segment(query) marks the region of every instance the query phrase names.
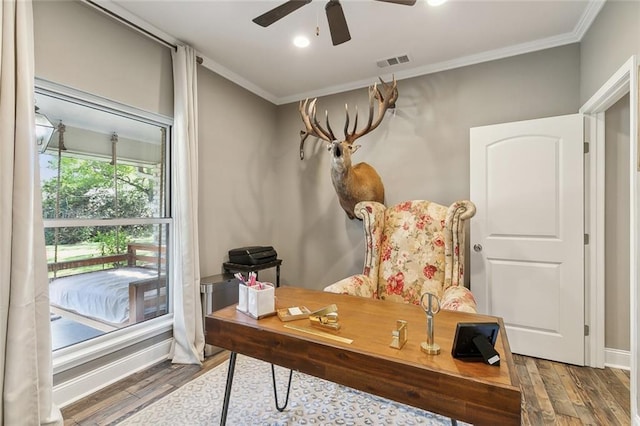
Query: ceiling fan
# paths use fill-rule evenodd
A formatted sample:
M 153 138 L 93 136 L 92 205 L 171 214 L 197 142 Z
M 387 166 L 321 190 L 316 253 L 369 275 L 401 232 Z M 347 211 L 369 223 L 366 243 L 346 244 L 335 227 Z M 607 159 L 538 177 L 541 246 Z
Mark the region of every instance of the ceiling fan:
M 338 45 L 350 40 L 351 38 L 343 10 L 339 0 L 329 0 L 325 7 L 328 23 L 333 45 Z M 312 1 L 313 0 L 288 0 L 288 1 L 253 19 L 253 22 L 263 27 L 267 27 Z M 416 0 L 374 0 L 391 3 L 412 6 L 416 3 Z

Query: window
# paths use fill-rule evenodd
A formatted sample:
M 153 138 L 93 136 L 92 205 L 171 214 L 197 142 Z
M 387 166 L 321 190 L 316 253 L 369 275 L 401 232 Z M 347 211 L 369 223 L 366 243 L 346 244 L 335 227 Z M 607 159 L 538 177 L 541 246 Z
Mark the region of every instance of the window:
M 90 95 L 74 96 L 39 87 L 35 90 L 37 113 L 45 116 L 54 126 L 53 134 L 38 139 L 42 203 L 48 266 L 53 351 L 58 349 L 167 314 L 169 310 L 170 284 L 169 275 L 170 259 L 167 255 L 167 243 L 171 235 L 168 156 L 169 150 L 170 122 L 160 117 L 106 101 L 94 102 Z

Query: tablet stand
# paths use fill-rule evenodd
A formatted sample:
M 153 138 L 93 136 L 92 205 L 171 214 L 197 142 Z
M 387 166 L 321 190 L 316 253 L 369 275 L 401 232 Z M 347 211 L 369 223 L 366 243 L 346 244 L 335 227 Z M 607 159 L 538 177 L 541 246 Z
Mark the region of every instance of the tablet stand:
M 478 350 L 481 354 L 484 360 L 487 364 L 492 365 L 498 366 L 500 363 L 500 357 L 498 353 L 491 344 L 487 338 L 487 337 L 481 334 L 479 334 L 472 339 L 474 344 Z

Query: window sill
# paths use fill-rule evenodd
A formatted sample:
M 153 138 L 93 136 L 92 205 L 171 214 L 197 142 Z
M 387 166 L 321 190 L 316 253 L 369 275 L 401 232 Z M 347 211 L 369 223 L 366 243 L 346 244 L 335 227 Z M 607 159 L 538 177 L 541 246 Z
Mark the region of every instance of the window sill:
M 53 375 L 57 374 L 115 352 L 155 336 L 172 330 L 173 326 L 173 314 L 169 314 L 156 319 L 149 320 L 142 323 L 133 325 L 71 346 L 54 351 L 52 356 L 53 366 Z

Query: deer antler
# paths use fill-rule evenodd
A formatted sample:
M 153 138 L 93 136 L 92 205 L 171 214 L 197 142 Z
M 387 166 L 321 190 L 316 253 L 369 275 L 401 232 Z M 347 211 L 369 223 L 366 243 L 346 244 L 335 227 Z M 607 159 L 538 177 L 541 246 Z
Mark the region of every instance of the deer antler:
M 369 87 L 369 115 L 367 124 L 360 132 L 356 131 L 357 126 L 358 114 L 357 105 L 353 129 L 351 133 L 348 132 L 349 116 L 348 107 L 345 103 L 346 116 L 346 120 L 344 129 L 345 139 L 350 145 L 357 139 L 367 134 L 377 128 L 382 121 L 386 110 L 390 108 L 395 108 L 395 102 L 398 97 L 397 83 L 394 76 L 392 83 L 386 83 L 380 78 L 384 92 L 383 94 L 378 87 L 377 83 Z M 373 118 L 374 98 L 378 103 L 378 113 L 375 122 Z
M 346 116 L 344 130 L 345 140 L 350 146 L 357 139 L 374 130 L 383 121 L 385 111 L 390 108 L 395 108 L 395 102 L 398 97 L 397 83 L 394 75 L 392 83 L 386 83 L 381 77 L 380 80 L 384 93 L 379 89 L 377 83 L 369 87 L 369 116 L 367 124 L 361 131 L 357 132 L 358 114 L 358 109 L 356 104 L 355 110 L 356 110 L 353 129 L 350 134 L 348 130 L 350 119 L 348 105 L 345 103 L 345 110 Z M 309 135 L 311 135 L 330 143 L 337 140 L 331 128 L 327 111 L 325 111 L 326 130 L 318 121 L 316 115 L 316 106 L 317 98 L 312 100 L 306 99 L 299 102 L 299 109 L 303 122 L 305 126 L 305 130 L 300 132 L 300 160 L 304 159 L 304 143 Z M 378 103 L 378 112 L 375 122 L 373 112 L 375 99 Z
M 319 138 L 328 142 L 332 142 L 335 138 L 328 121 L 328 112 L 325 112 L 326 116 L 327 131 L 321 126 L 316 117 L 316 107 L 317 97 L 310 102 L 308 98 L 301 102 L 300 100 L 299 109 L 306 129 L 305 133 Z
M 316 107 L 317 97 L 310 102 L 309 103 L 309 98 L 299 102 L 299 109 L 303 122 L 305 126 L 305 130 L 300 132 L 301 141 L 300 144 L 300 159 L 304 160 L 304 143 L 309 135 L 314 136 L 329 143 L 334 141 L 336 139 L 329 123 L 328 111 L 325 111 L 327 131 L 321 126 L 316 117 Z

